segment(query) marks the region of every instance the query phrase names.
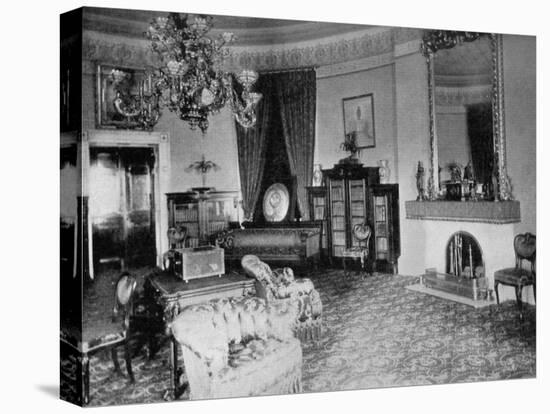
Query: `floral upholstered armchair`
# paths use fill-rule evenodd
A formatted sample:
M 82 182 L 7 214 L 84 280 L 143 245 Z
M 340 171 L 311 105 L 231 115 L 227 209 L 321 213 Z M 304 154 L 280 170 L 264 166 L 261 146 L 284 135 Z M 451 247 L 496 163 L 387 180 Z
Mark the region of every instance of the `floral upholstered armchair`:
M 206 399 L 294 393 L 301 391 L 302 368 L 302 353 L 300 341 L 294 337 L 291 327 L 298 311 L 294 304 L 285 303 L 266 304 L 265 300 L 257 297 L 241 297 L 220 299 L 184 308 L 171 324 L 171 331 L 181 349 L 189 385 L 190 399 Z
M 256 279 L 256 294 L 270 303 L 282 301 L 291 303 L 295 303 L 298 308 L 298 315 L 294 322 L 293 329 L 295 334 L 300 340 L 319 339 L 322 327 L 322 304 L 319 293 L 315 288 L 311 280 L 306 278 L 295 278 L 292 269 L 287 267 L 273 270 L 256 256 L 252 255 L 245 255 L 241 260 L 241 264 L 246 273 Z

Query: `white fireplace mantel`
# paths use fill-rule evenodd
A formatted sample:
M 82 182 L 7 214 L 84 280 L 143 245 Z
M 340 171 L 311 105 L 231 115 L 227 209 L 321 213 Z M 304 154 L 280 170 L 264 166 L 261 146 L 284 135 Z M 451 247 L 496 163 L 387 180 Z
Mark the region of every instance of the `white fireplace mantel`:
M 515 228 L 514 223 L 520 222 L 520 208 L 519 201 L 491 202 L 405 201 L 407 220 L 419 238 L 418 244 L 423 246 L 423 262 L 427 268 L 434 268 L 441 273 L 445 271 L 446 246 L 454 233 L 461 231 L 470 233 L 476 238 L 481 247 L 486 273 L 491 288 L 494 284 L 494 272 L 500 268 L 515 266 L 515 257 L 513 247 L 513 241 L 515 234 Z M 515 300 L 515 294 L 513 288 L 500 285 L 499 290 L 501 300 Z M 533 295 L 531 289 L 524 289 L 523 300 L 533 303 Z

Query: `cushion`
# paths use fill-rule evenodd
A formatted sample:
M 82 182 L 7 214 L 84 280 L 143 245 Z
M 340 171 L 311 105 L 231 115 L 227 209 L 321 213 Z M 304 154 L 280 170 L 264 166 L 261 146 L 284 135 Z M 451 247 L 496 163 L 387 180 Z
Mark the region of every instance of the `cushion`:
M 278 298 L 287 298 L 293 296 L 302 295 L 306 295 L 313 291 L 314 287 L 313 283 L 310 279 L 304 278 L 302 279 L 296 279 L 292 284 L 286 285 L 282 285 L 276 286 L 273 290 L 274 295 Z
M 534 275 L 528 270 L 520 268 L 504 268 L 506 269 L 497 270 L 494 275 L 495 282 L 511 285 L 520 285 L 518 284 L 527 285 L 534 283 Z

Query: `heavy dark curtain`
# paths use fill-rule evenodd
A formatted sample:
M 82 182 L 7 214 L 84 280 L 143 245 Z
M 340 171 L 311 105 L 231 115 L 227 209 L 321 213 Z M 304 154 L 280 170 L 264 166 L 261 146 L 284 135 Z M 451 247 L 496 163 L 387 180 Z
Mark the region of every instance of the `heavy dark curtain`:
M 468 132 L 470 143 L 473 170 L 475 180 L 479 183 L 487 184 L 491 182 L 494 160 L 493 135 L 492 108 L 491 103 L 482 103 L 467 106 L 467 118 Z
M 316 78 L 314 69 L 278 73 L 275 78 L 275 87 L 279 103 L 284 137 L 289 160 L 291 174 L 296 177 L 298 207 L 303 220 L 309 220 L 309 210 L 307 200 L 306 186 L 310 185 L 312 180 L 315 133 L 316 87 Z
M 244 128 L 235 121 L 236 129 L 242 198 L 245 220 L 252 221 L 255 208 L 261 188 L 261 184 L 264 171 L 265 159 L 266 140 L 271 102 L 271 93 L 268 92 L 272 89 L 271 78 L 260 77 L 257 85 L 258 91 L 262 92 L 263 96 L 257 108 L 257 121 L 255 126 L 250 128 Z

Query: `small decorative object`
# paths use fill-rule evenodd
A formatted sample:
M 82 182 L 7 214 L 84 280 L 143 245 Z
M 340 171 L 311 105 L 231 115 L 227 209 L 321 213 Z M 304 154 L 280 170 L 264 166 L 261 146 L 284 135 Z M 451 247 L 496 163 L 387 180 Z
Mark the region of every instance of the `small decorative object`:
M 418 195 L 417 197 L 417 201 L 424 201 L 426 198 L 424 183 L 425 170 L 424 169 L 422 161 L 418 162 L 416 177 L 416 183 Z
M 385 184 L 389 183 L 389 180 L 391 171 L 388 165 L 388 160 L 379 160 L 378 164 L 379 166 L 379 174 L 380 182 L 381 184 Z
M 321 164 L 314 164 L 313 177 L 313 178 L 312 182 L 313 186 L 321 186 L 322 184 L 322 173 L 321 168 L 322 168 Z
M 152 21 L 146 35 L 151 42 L 152 50 L 160 60 L 161 67 L 155 74 L 155 86 L 162 94 L 164 104 L 168 106 L 169 110 L 178 114 L 182 120 L 188 122 L 192 131 L 198 127 L 204 133 L 209 125 L 208 116 L 221 110 L 226 104 L 230 104 L 237 122 L 245 128 L 254 126 L 256 121 L 255 108 L 262 95 L 251 90 L 258 77 L 258 72 L 246 69 L 237 75 L 224 70 L 223 64 L 230 51 L 225 47 L 235 40 L 234 34 L 227 32 L 221 33 L 215 40 L 207 35 L 214 25 L 212 16 L 198 15 L 190 18 L 186 15 L 181 16 L 176 13 L 171 13 L 166 17 L 159 17 Z M 241 84 L 242 92 L 238 95 L 234 88 L 235 83 Z
M 375 148 L 375 142 L 374 109 L 373 94 L 369 94 L 353 97 L 343 99 L 344 125 L 344 136 L 347 138 L 350 133 L 355 133 L 356 145 L 359 149 L 366 148 Z
M 217 171 L 221 168 L 212 161 L 206 160 L 203 153 L 201 160 L 193 163 L 188 166 L 185 170 L 187 172 L 195 171 L 196 173 L 200 173 L 202 178 L 202 187 L 193 188 L 193 190 L 197 190 L 197 191 L 201 192 L 201 190 L 211 190 L 211 188 L 206 186 L 206 180 L 207 174 L 212 170 Z
M 357 145 L 356 136 L 356 132 L 351 132 L 346 135 L 344 142 L 340 144 L 340 149 L 341 149 L 347 152 L 351 152 L 349 156 L 339 161 L 340 163 L 349 164 L 356 164 L 359 162 L 358 157 L 360 150 Z
M 445 188 L 446 186 L 446 200 L 451 201 L 461 201 L 462 197 L 463 197 L 462 190 L 462 184 L 463 183 L 460 182 L 456 183 L 446 183 Z
M 462 180 L 462 167 L 459 163 L 455 162 L 453 162 L 448 164 L 447 168 L 448 168 L 450 173 L 451 181 L 455 183 L 457 182 L 461 182 Z
M 465 181 L 472 181 L 474 180 L 473 167 L 471 161 L 472 160 L 470 160 L 464 169 L 464 173 L 463 178 Z

